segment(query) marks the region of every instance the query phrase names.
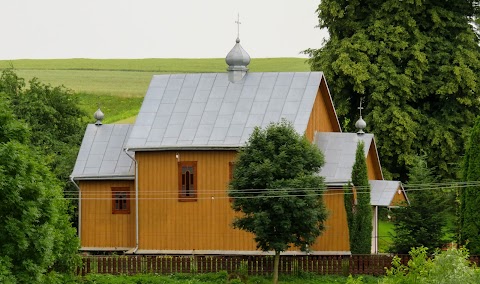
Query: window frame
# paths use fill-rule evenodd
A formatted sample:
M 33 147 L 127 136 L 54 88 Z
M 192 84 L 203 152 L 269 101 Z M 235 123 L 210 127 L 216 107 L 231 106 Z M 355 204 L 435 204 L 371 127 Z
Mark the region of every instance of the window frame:
M 130 214 L 130 187 L 111 187 L 112 195 L 112 214 Z M 117 197 L 118 192 L 119 193 L 125 193 L 125 204 L 126 208 L 117 209 L 116 206 L 117 201 L 124 199 L 122 197 L 122 199 Z
M 178 162 L 178 200 L 182 202 L 193 202 L 197 201 L 198 189 L 197 185 L 198 177 L 198 173 L 197 162 L 195 161 L 181 161 L 183 162 Z M 182 190 L 183 182 L 182 184 L 183 178 L 183 167 L 192 167 L 193 169 L 193 193 L 187 196 Z

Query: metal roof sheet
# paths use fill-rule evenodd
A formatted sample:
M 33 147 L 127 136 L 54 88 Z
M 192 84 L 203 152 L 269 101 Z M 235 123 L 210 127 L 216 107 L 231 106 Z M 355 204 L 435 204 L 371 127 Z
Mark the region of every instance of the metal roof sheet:
M 99 125 L 89 124 L 86 129 L 84 137 L 79 151 L 74 169 L 71 175 L 74 179 L 108 177 L 112 178 L 119 177 L 134 177 L 134 165 L 132 159 L 127 156 L 123 149 L 125 145 L 127 138 L 131 132 L 133 125 L 125 124 L 113 124 Z M 134 155 L 133 151 L 131 154 Z
M 132 149 L 152 149 L 194 147 L 238 147 L 244 145 L 255 126 L 265 127 L 272 122 L 277 122 L 284 118 L 292 122 L 297 132 L 304 134 L 323 74 L 322 72 L 309 72 L 275 73 L 249 73 L 241 80 L 235 83 L 229 82 L 227 73 L 155 75 L 152 79 L 140 111 L 126 146 Z
M 324 154 L 325 159 L 325 163 L 320 172 L 319 175 L 325 177 L 325 182 L 329 183 L 344 182 L 351 180 L 351 176 L 352 168 L 354 164 L 357 145 L 358 141 L 364 141 L 364 146 L 365 158 L 368 154 L 368 151 L 373 140 L 373 134 L 364 134 L 360 135 L 355 133 L 320 132 L 319 132 L 316 132 L 314 142 Z
M 390 206 L 395 194 L 402 194 L 403 188 L 401 182 L 397 181 L 375 180 L 371 180 L 369 181 L 371 188 L 371 205 L 376 206 Z

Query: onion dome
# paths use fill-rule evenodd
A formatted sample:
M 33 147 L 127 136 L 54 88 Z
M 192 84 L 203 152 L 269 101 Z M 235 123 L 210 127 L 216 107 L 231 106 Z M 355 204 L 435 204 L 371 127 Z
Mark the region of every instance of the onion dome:
M 244 77 L 248 70 L 247 66 L 250 62 L 250 57 L 246 51 L 242 47 L 240 44 L 240 39 L 237 37 L 235 46 L 232 49 L 226 56 L 225 60 L 228 66 L 227 70 L 229 73 L 229 80 L 232 82 L 236 82 L 240 80 Z
M 229 66 L 227 70 L 248 70 L 247 66 L 250 62 L 250 57 L 240 44 L 240 39 L 238 38 L 237 37 L 235 46 L 232 49 L 227 55 L 225 59 L 226 62 Z
M 99 107 L 98 109 L 94 114 L 94 119 L 96 120 L 95 125 L 100 126 L 98 125 L 102 125 L 102 121 L 104 118 L 104 114 L 100 109 Z
M 362 131 L 366 128 L 366 123 L 363 119 L 361 115 L 359 119 L 355 124 L 355 127 L 358 129 L 357 134 L 363 134 L 366 132 Z

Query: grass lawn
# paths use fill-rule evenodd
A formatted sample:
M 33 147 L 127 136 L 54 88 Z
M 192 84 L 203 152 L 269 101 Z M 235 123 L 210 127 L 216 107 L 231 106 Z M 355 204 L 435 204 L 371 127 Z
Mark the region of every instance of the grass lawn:
M 63 85 L 68 88 L 74 90 L 79 97 L 79 104 L 91 117 L 99 104 L 105 114 L 105 123 L 119 122 L 124 123 L 133 123 L 141 105 L 142 100 L 148 88 L 151 78 L 155 74 L 214 72 L 226 72 L 227 65 L 222 57 L 214 59 L 60 59 L 32 60 L 28 59 L 22 60 L 0 60 L 0 69 L 13 67 L 19 76 L 28 81 L 34 77 L 39 78 L 41 82 L 50 84 L 54 86 Z M 252 60 L 249 66 L 251 72 L 293 72 L 310 70 L 305 58 L 260 58 Z
M 162 275 L 141 275 L 131 276 L 109 275 L 89 275 L 85 277 L 81 283 L 90 284 L 90 283 L 107 284 L 115 284 L 120 283 L 124 284 L 135 283 L 170 283 L 174 284 L 187 283 L 228 283 L 228 275 L 222 271 L 218 273 L 200 274 L 192 275 L 186 274 Z M 325 276 L 310 274 L 304 274 L 306 275 L 294 276 L 286 276 L 280 275 L 279 279 L 279 283 L 292 284 L 310 284 L 343 283 L 347 283 L 348 278 L 343 276 Z M 267 284 L 271 283 L 271 276 L 249 276 L 244 283 L 250 283 Z M 363 283 L 378 283 L 380 278 L 369 276 L 362 276 Z M 243 283 L 238 280 L 233 281 L 230 279 L 230 283 Z M 354 277 L 356 280 L 358 277 Z
M 381 220 L 379 220 L 378 225 L 378 240 L 379 252 L 383 253 L 388 252 L 388 249 L 392 242 L 392 238 L 391 238 L 390 234 L 394 234 L 394 226 L 392 222 Z

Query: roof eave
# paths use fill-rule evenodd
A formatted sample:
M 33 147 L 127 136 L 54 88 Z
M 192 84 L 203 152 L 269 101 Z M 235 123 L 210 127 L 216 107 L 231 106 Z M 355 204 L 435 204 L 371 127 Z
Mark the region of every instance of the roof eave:
M 89 176 L 85 175 L 79 176 L 73 176 L 72 174 L 71 178 L 73 178 L 73 180 L 81 181 L 82 180 L 134 180 L 136 176 L 132 175 L 113 175 Z
M 233 150 L 235 151 L 242 147 L 241 145 L 220 145 L 198 146 L 191 146 L 187 145 L 185 146 L 170 146 L 148 147 L 131 147 L 125 148 L 131 151 L 135 151 L 133 152 L 140 151 L 171 151 L 192 150 L 204 150 L 208 151 L 215 150 L 220 150 L 224 151 Z

